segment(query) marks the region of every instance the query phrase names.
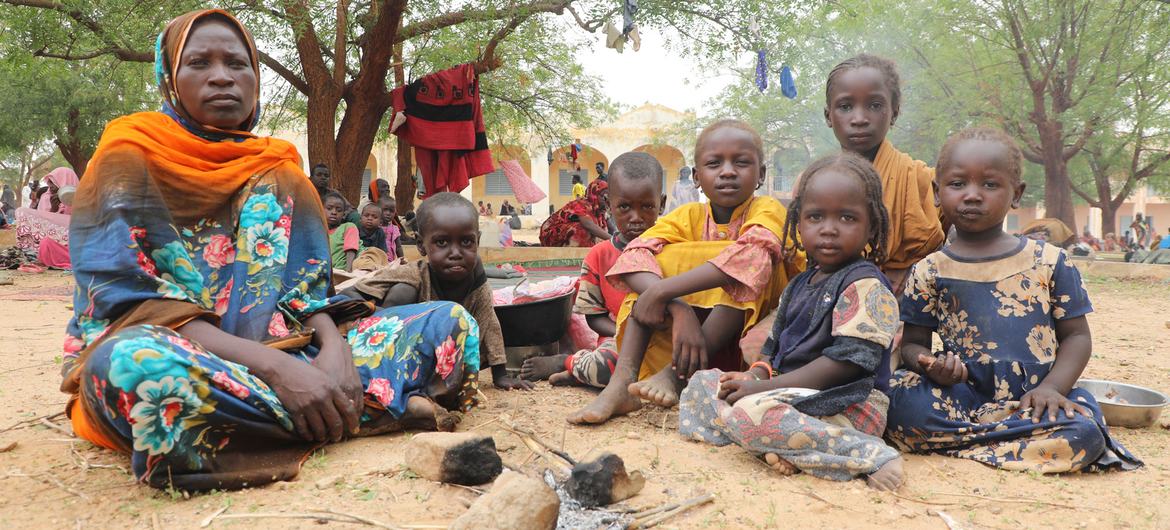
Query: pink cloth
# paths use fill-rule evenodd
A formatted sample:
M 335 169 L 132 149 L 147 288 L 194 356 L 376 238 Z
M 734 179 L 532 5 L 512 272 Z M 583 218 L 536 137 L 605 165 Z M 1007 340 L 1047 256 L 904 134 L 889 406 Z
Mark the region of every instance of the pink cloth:
M 79 180 L 76 174 L 72 169 L 65 167 L 58 167 L 48 174 L 45 178 L 52 182 L 59 189 L 66 186 L 71 186 L 75 187 L 79 184 Z M 51 194 L 47 191 L 41 196 L 36 210 L 52 212 L 51 199 Z M 61 203 L 57 213 L 69 215 L 71 212 L 71 207 Z
M 514 160 L 500 160 L 500 164 L 517 200 L 523 204 L 532 204 L 541 201 L 547 196 L 532 180 L 524 171 L 518 162 Z
M 70 255 L 68 247 L 61 244 L 50 238 L 41 239 L 38 251 L 38 258 L 40 262 L 50 267 L 61 269 L 71 269 Z
M 69 231 L 70 215 L 55 213 L 29 208 L 19 208 L 16 212 L 17 246 L 22 250 L 31 252 L 38 251 L 42 240 L 51 239 L 62 245 L 67 247 L 69 243 Z
M 401 235 L 401 231 L 397 225 L 391 223 L 382 227 L 386 239 L 387 255 L 389 260 L 392 261 L 398 257 L 396 254 L 396 246 L 395 244 L 399 239 Z

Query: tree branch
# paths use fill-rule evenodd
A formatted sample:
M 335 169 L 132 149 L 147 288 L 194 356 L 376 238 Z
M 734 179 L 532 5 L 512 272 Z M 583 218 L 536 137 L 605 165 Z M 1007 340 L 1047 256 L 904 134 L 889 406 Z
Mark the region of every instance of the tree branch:
M 104 55 L 112 55 L 123 61 L 130 62 L 154 62 L 154 52 L 144 52 L 112 47 L 107 47 L 92 51 L 81 53 L 56 53 L 43 48 L 32 53 L 37 57 L 58 59 L 70 61 L 80 61 L 92 59 Z
M 403 42 L 422 35 L 471 20 L 491 21 L 515 18 L 522 15 L 527 16 L 537 13 L 550 13 L 562 14 L 565 8 L 571 5 L 574 0 L 535 0 L 525 4 L 517 5 L 507 9 L 466 9 L 450 12 L 425 20 L 404 26 L 394 39 L 395 44 Z
M 336 8 L 336 15 L 337 23 L 333 55 L 333 80 L 335 85 L 340 86 L 344 85 L 347 72 L 346 37 L 348 31 L 347 26 L 348 0 L 338 0 Z

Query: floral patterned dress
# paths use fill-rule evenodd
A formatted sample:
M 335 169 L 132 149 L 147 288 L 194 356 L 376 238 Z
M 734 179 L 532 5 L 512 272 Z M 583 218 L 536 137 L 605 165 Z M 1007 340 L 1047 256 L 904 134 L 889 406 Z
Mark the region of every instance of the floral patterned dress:
M 1003 255 L 981 260 L 962 259 L 945 248 L 915 265 L 901 303 L 902 320 L 907 324 L 936 329 L 946 352 L 954 352 L 967 365 L 968 381 L 945 388 L 914 372 L 900 369 L 892 375 L 887 436 L 904 451 L 939 453 L 969 459 L 1005 469 L 1054 473 L 1117 467 L 1130 470 L 1142 464 L 1111 436 L 1095 399 L 1085 390 L 1073 389 L 1067 397 L 1091 411 L 1092 416 L 1058 414 L 1056 422 L 1043 418 L 1037 423 L 1020 415 L 1019 399 L 1045 379 L 1053 365 L 1059 344 L 1055 332 L 1055 321 L 1084 316 L 1093 310 L 1078 272 L 1061 248 L 1022 237 L 1016 249 Z
M 329 314 L 346 336 L 366 395 L 362 424 L 368 435 L 403 415 L 408 397 L 422 394 L 451 409 L 472 407 L 479 361 L 479 331 L 476 322 L 462 307 L 449 303 L 428 303 L 374 311 L 366 303 L 328 295 L 331 268 L 328 239 L 321 203 L 299 167 L 292 147 L 271 138 L 239 142 L 210 142 L 186 133 L 172 118 L 156 113 L 143 113 L 112 121 L 94 158 L 90 177 L 81 183 L 71 236 L 76 281 L 75 314 L 67 329 L 63 390 L 72 395 L 68 410 L 78 435 L 97 444 L 130 454 L 135 477 L 153 486 L 195 490 L 251 486 L 294 477 L 305 457 L 318 445 L 296 435 L 288 412 L 271 388 L 244 366 L 220 357 L 175 331 L 193 319 L 203 319 L 234 336 L 271 345 L 307 363 L 318 353 L 303 322 L 317 313 Z M 182 165 L 191 152 L 246 174 L 234 184 L 211 173 L 206 186 L 222 185 L 220 207 L 189 207 L 200 202 L 198 195 L 172 193 L 173 187 L 208 174 L 204 169 Z

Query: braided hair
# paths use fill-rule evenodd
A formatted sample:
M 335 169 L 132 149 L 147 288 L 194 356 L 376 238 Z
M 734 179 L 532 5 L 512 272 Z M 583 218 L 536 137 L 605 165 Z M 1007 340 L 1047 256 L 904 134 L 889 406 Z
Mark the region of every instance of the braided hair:
M 962 130 L 950 136 L 944 144 L 939 154 L 936 171 L 936 175 L 941 177 L 950 166 L 954 150 L 963 141 L 972 140 L 1002 143 L 1008 150 L 1008 171 L 1012 179 L 1013 184 L 1021 183 L 1023 155 L 1021 150 L 1015 140 L 1001 129 L 989 127 L 973 127 Z
M 845 60 L 838 64 L 830 71 L 826 84 L 826 104 L 831 106 L 831 87 L 837 76 L 846 71 L 867 67 L 876 69 L 883 75 L 886 88 L 890 91 L 890 103 L 892 112 L 895 117 L 900 113 L 900 102 L 901 94 L 900 79 L 895 62 L 886 58 L 869 54 L 861 54 Z
M 862 258 L 879 266 L 888 259 L 887 242 L 890 230 L 889 214 L 883 202 L 881 181 L 880 177 L 870 162 L 859 155 L 848 151 L 843 151 L 816 160 L 809 165 L 800 176 L 795 196 L 788 208 L 784 226 L 782 247 L 804 250 L 799 238 L 798 229 L 804 195 L 814 176 L 826 169 L 834 169 L 846 174 L 856 176 L 863 186 L 870 225 L 870 235 Z

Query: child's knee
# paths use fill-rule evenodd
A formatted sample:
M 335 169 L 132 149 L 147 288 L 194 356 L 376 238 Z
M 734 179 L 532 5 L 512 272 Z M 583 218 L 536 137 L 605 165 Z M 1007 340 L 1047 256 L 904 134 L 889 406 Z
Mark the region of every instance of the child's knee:
M 1072 471 L 1077 471 L 1099 459 L 1106 449 L 1106 440 L 1101 428 L 1093 418 L 1079 414 L 1075 414 L 1073 419 L 1061 428 L 1059 435 L 1067 440 L 1072 450 Z

